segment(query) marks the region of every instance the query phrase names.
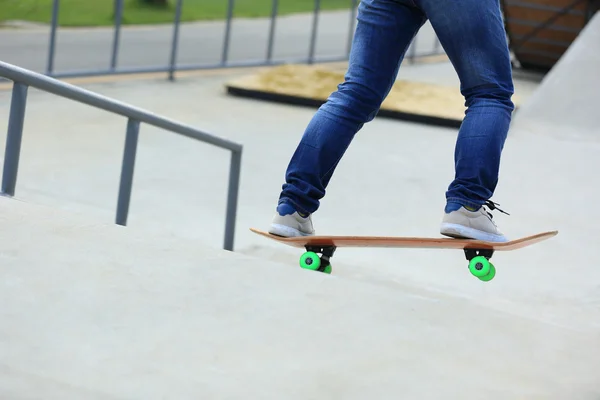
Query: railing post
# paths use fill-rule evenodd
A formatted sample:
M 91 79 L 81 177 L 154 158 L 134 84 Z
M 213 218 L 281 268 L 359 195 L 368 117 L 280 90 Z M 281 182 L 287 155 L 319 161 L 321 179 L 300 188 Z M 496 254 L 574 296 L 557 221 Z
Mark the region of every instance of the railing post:
M 225 28 L 223 45 L 221 61 L 221 65 L 225 66 L 228 60 L 229 51 L 231 36 L 231 31 L 233 15 L 233 12 L 235 4 L 235 0 L 229 0 L 228 5 L 226 17 L 226 24 Z
M 14 196 L 15 192 L 20 155 L 26 106 L 28 86 L 22 83 L 14 82 L 13 87 L 5 150 L 5 154 L 2 183 L 2 193 L 7 195 Z
M 126 134 L 120 182 L 116 218 L 116 224 L 125 226 L 127 224 L 127 220 L 130 202 L 132 187 L 137 147 L 140 125 L 140 121 L 130 118 L 128 120 Z
M 182 8 L 182 4 L 183 0 L 177 0 L 175 16 L 173 30 L 173 34 L 171 48 L 171 53 L 170 58 L 168 80 L 173 81 L 174 79 L 174 72 L 176 68 L 177 54 L 179 39 L 179 34 L 181 18 Z
M 278 4 L 279 0 L 272 0 L 271 18 L 270 23 L 269 34 L 267 47 L 267 51 L 266 60 L 269 64 L 272 60 L 275 33 L 276 23 L 278 12 Z
M 238 200 L 239 189 L 241 169 L 241 165 L 242 149 L 238 151 L 231 151 L 231 157 L 228 192 L 227 200 L 225 229 L 224 250 L 233 251 Z
M 317 34 L 319 21 L 319 17 L 321 5 L 321 0 L 315 0 L 313 18 L 312 30 L 311 35 L 310 43 L 308 60 L 308 64 L 312 64 L 314 63 L 316 48 Z
M 410 63 L 414 63 L 415 57 L 416 57 L 417 45 L 417 36 L 415 36 L 409 47 L 409 54 L 407 58 L 408 59 Z
M 56 39 L 56 34 L 58 22 L 59 12 L 59 0 L 54 0 L 53 3 L 52 12 L 51 29 L 49 41 L 48 57 L 46 70 L 47 76 L 53 74 L 55 53 Z
M 110 67 L 113 71 L 116 69 L 118 56 L 119 52 L 120 38 L 123 10 L 124 4 L 123 0 L 115 0 L 114 4 L 115 18 L 114 23 L 113 40 L 111 60 Z
M 347 56 L 349 57 L 351 53 L 354 36 L 355 27 L 356 19 L 356 14 L 357 10 L 356 9 L 358 6 L 358 0 L 351 0 L 350 20 L 349 33 L 347 41 Z

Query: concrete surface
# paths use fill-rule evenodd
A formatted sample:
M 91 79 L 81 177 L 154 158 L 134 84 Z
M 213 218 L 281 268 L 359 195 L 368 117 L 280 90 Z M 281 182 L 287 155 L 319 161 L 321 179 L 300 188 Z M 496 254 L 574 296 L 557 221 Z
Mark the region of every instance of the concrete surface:
M 379 278 L 415 282 L 459 295 L 485 297 L 516 312 L 527 313 L 531 303 L 535 315 L 546 300 L 529 300 L 532 283 L 545 296 L 555 296 L 557 279 L 563 283 L 560 295 L 579 303 L 582 295 L 593 308 L 600 299 L 594 279 L 583 280 L 569 268 L 540 268 L 546 263 L 560 258 L 570 265 L 586 264 L 586 249 L 596 243 L 595 228 L 586 222 L 598 216 L 598 210 L 587 206 L 587 199 L 596 197 L 596 187 L 588 184 L 589 172 L 596 169 L 598 147 L 589 143 L 559 141 L 539 135 L 513 135 L 507 142 L 500 183 L 495 199 L 511 216 L 495 213 L 500 226 L 510 238 L 556 228 L 562 233 L 549 244 L 496 256 L 498 275 L 493 286 L 484 289 L 468 275 L 462 253 L 380 250 L 339 251 L 333 263 L 337 273 L 364 276 L 372 275 L 375 265 Z M 361 130 L 339 167 L 315 221 L 317 232 L 336 234 L 358 233 L 383 235 L 437 235 L 447 186 L 453 176 L 453 150 L 457 130 L 377 119 Z M 232 98 L 224 95 L 224 84 L 231 76 L 213 78 L 190 78 L 171 83 L 164 80 L 85 85 L 100 92 L 241 143 L 245 145 L 235 250 L 297 265 L 297 251 L 252 235 L 247 227 L 266 227 L 271 218 L 289 158 L 314 110 Z M 37 91 L 30 90 L 17 192 L 19 197 L 35 203 L 84 212 L 101 221 L 114 221 L 126 121 L 122 118 Z M 222 246 L 229 153 L 142 124 L 129 223 L 149 231 L 189 238 L 214 247 Z M 403 78 L 451 84 L 456 79 L 450 64 L 407 66 L 399 74 Z M 1 94 L 0 122 L 8 116 L 9 91 Z M 519 93 L 525 102 L 532 83 L 519 85 Z M 566 249 L 579 249 L 565 259 Z M 504 299 L 512 299 L 517 305 L 504 304 Z M 557 313 L 552 318 L 574 318 Z M 544 155 L 531 154 L 542 147 Z M 599 276 L 595 268 L 586 274 Z M 565 195 L 556 189 L 562 185 Z M 588 163 L 574 163 L 583 158 Z
M 597 369 L 600 352 L 597 331 L 557 326 L 544 319 L 524 318 L 477 304 L 473 299 L 461 299 L 398 283 L 377 283 L 367 280 L 327 275 L 205 247 L 193 241 L 151 236 L 142 230 L 93 223 L 84 215 L 73 215 L 1 198 L 0 298 L 3 318 L 0 327 L 0 397 L 7 399 L 144 399 L 251 398 L 272 399 L 363 398 L 394 399 L 398 398 L 445 399 L 567 398 L 592 399 L 600 395 Z
M 56 41 L 55 72 L 87 70 L 109 69 L 112 52 L 113 28 L 59 28 Z M 122 31 L 118 66 L 125 68 L 157 66 L 167 66 L 169 62 L 173 27 L 167 24 L 158 26 L 124 27 Z M 213 65 L 221 62 L 225 28 L 225 21 L 206 22 L 182 24 L 180 31 L 180 43 L 178 49 L 178 65 Z M 0 60 L 39 72 L 46 72 L 50 28 L 24 29 L 0 29 Z M 272 58 L 277 61 L 303 59 L 308 58 L 313 16 L 309 13 L 278 17 L 276 25 L 276 33 Z M 232 23 L 231 39 L 228 60 L 233 62 L 266 60 L 270 18 L 245 19 L 237 18 Z M 351 11 L 334 11 L 320 13 L 316 57 L 345 57 L 347 50 Z M 417 54 L 427 54 L 433 52 L 436 38 L 431 26 L 428 22 L 421 30 L 414 44 Z
M 578 134 L 578 121 L 572 120 L 573 136 L 512 128 L 503 155 L 500 183 L 494 199 L 512 215 L 494 214 L 499 226 L 510 238 L 555 228 L 561 233 L 547 242 L 522 250 L 494 255 L 497 277 L 487 285 L 470 276 L 462 253 L 449 250 L 339 249 L 333 260 L 333 277 L 298 269 L 299 251 L 251 234 L 247 227 L 267 227 L 272 216 L 287 162 L 314 110 L 228 97 L 223 88 L 229 76 L 84 85 L 94 90 L 245 144 L 235 255 L 217 250 L 222 244 L 228 153 L 145 126 L 141 130 L 129 228 L 101 225 L 113 222 L 126 120 L 34 90 L 30 90 L 16 197 L 52 210 L 1 199 L 0 256 L 2 323 L 0 327 L 0 398 L 83 398 L 367 398 L 494 398 L 593 399 L 600 397 L 600 271 L 594 263 L 594 250 L 600 238 L 596 228 L 600 210 L 589 202 L 600 195 L 595 173 L 600 167 L 600 137 Z M 457 130 L 377 119 L 361 130 L 336 172 L 315 221 L 317 233 L 437 236 L 447 186 L 453 176 L 453 151 Z M 445 63 L 403 67 L 398 77 L 444 84 L 457 83 L 452 67 Z M 517 92 L 526 104 L 536 102 L 537 83 L 518 81 Z M 0 126 L 6 126 L 10 92 L 0 92 Z M 565 86 L 562 96 L 577 96 Z M 64 213 L 81 213 L 77 219 Z

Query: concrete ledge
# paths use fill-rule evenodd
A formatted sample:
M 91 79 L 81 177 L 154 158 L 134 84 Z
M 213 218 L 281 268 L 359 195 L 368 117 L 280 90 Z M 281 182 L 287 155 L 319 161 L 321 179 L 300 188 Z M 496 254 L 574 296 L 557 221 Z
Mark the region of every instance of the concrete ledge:
M 303 106 L 318 107 L 326 101 L 329 95 L 337 89 L 337 85 L 344 81 L 344 70 L 335 70 L 321 66 L 301 65 L 283 65 L 233 80 L 226 84 L 227 93 L 236 96 Z M 397 80 L 388 96 L 383 103 L 378 116 L 426 124 L 456 128 L 460 127 L 465 112 L 464 100 L 458 88 L 438 85 L 427 83 Z

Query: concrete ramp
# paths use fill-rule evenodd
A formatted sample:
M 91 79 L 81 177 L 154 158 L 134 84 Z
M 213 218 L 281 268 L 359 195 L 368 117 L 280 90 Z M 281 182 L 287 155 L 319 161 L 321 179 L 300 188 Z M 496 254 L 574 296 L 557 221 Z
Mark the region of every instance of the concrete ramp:
M 560 137 L 587 140 L 600 140 L 600 11 L 589 22 L 559 61 L 545 77 L 536 91 L 521 107 L 515 115 L 513 126 L 516 130 L 538 133 Z
M 386 286 L 302 270 L 293 266 L 268 262 L 167 237 L 151 237 L 145 232 L 113 225 L 96 224 L 83 217 L 34 206 L 16 200 L 0 198 L 0 399 L 313 399 L 591 399 L 600 397 L 600 339 L 597 332 L 564 328 L 487 309 L 474 302 L 428 292 L 418 287 Z

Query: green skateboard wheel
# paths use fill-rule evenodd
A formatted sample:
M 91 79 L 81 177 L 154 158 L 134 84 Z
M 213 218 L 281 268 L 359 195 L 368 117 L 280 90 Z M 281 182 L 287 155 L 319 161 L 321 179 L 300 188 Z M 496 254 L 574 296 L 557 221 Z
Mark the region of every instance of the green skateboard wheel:
M 332 267 L 331 265 L 327 265 L 324 269 L 324 271 L 323 272 L 327 274 L 331 274 L 332 272 Z
M 471 273 L 475 276 L 479 278 L 486 276 L 490 273 L 490 263 L 485 257 L 481 256 L 475 256 L 469 263 L 469 269 Z
M 489 273 L 487 275 L 480 277 L 478 277 L 480 280 L 485 282 L 490 281 L 495 277 L 496 271 L 496 270 L 493 264 L 491 263 L 489 263 L 490 267 Z
M 305 253 L 300 257 L 299 265 L 300 263 L 301 268 L 312 270 L 318 270 L 321 264 L 321 261 L 319 257 L 316 253 L 310 251 Z

